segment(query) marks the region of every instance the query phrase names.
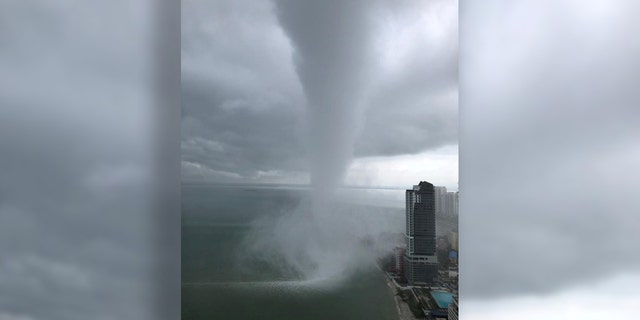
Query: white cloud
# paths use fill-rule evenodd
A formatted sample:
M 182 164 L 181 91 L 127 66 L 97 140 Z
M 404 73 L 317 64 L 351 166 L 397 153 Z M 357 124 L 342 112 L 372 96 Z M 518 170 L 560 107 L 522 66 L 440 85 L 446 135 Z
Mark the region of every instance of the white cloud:
M 420 180 L 426 180 L 436 185 L 445 186 L 449 189 L 453 190 L 457 190 L 458 186 L 458 145 L 449 145 L 435 150 L 423 152 L 418 154 L 381 157 L 368 157 L 355 159 L 352 163 L 349 169 L 345 180 L 347 185 L 389 186 L 396 187 L 405 187 L 413 185 Z

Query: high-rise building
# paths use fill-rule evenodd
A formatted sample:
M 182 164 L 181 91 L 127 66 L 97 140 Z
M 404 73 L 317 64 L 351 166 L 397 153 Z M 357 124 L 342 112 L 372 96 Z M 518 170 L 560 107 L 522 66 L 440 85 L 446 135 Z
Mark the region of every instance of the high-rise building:
M 445 187 L 435 187 L 436 215 L 454 216 L 458 215 L 458 192 L 447 192 Z
M 446 187 L 438 186 L 434 186 L 435 211 L 438 216 L 448 215 L 449 216 L 454 215 L 458 215 L 458 192 L 447 192 Z
M 434 187 L 430 182 L 422 181 L 411 189 L 406 191 L 406 232 L 405 236 L 406 244 L 405 261 L 404 265 L 405 273 L 405 277 L 409 285 L 425 285 L 430 284 L 438 277 L 438 266 L 436 254 L 436 226 Z
M 436 215 L 444 215 L 446 212 L 446 204 L 445 199 L 447 192 L 447 191 L 446 187 L 436 186 L 434 186 L 434 190 L 435 206 Z

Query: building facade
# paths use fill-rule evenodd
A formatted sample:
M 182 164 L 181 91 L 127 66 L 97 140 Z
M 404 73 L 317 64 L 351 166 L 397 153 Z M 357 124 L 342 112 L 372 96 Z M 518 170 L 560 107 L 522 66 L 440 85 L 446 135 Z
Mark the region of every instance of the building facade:
M 434 190 L 435 206 L 436 215 L 445 215 L 447 211 L 446 208 L 446 199 L 447 191 L 446 187 L 438 186 L 434 186 Z
M 433 283 L 437 279 L 438 273 L 438 263 L 436 255 L 436 228 L 435 205 L 435 196 L 434 187 L 430 182 L 422 181 L 417 185 L 412 188 L 414 189 L 406 190 L 406 231 L 405 236 L 406 246 L 406 250 L 404 258 L 404 275 L 409 285 L 428 285 Z
M 458 215 L 458 192 L 447 192 L 445 196 L 445 214 L 448 215 Z
M 458 192 L 448 192 L 446 188 L 447 187 L 435 186 L 434 187 L 435 209 L 436 215 L 441 216 L 454 216 L 458 215 L 459 209 L 459 205 Z
M 406 250 L 404 247 L 397 247 L 394 249 L 395 267 L 396 273 L 403 276 L 405 271 L 404 264 L 405 263 L 404 258 Z

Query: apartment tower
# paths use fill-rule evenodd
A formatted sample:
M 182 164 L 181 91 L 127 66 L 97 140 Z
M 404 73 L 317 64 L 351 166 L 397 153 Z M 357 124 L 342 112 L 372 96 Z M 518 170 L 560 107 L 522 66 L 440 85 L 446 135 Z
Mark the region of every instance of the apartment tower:
M 428 285 L 433 283 L 437 279 L 438 273 L 438 264 L 436 256 L 436 231 L 435 200 L 434 187 L 430 182 L 422 181 L 411 189 L 406 191 L 406 232 L 405 236 L 406 246 L 406 252 L 404 258 L 404 275 L 409 285 Z

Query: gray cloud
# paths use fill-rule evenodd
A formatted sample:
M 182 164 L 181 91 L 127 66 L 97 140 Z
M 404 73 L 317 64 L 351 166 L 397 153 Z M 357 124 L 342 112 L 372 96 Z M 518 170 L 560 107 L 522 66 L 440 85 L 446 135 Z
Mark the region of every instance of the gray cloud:
M 236 105 L 228 108 L 223 105 L 231 100 L 213 97 L 212 90 L 207 94 L 184 87 L 183 92 L 183 104 L 191 106 L 184 111 L 182 132 L 183 136 L 182 147 L 183 161 L 203 164 L 213 170 L 239 175 L 243 177 L 250 177 L 258 171 L 277 170 L 303 170 L 305 165 L 298 160 L 302 157 L 301 139 L 295 133 L 296 113 L 286 108 L 270 106 L 263 109 L 254 109 L 249 101 L 236 100 Z
M 239 1 L 234 3 L 210 2 L 192 2 L 183 7 L 182 48 L 182 93 L 183 111 L 182 132 L 183 176 L 185 180 L 206 180 L 220 182 L 255 179 L 262 172 L 272 170 L 303 170 L 305 165 L 300 163 L 304 149 L 297 127 L 302 98 L 297 80 L 291 64 L 291 50 L 286 37 L 279 28 L 269 2 L 254 3 Z
M 640 260 L 637 251 L 639 221 L 636 216 L 640 209 L 634 195 L 639 185 L 638 166 L 640 155 L 637 102 L 640 97 L 634 88 L 639 75 L 629 72 L 639 66 L 634 53 L 640 46 L 630 27 L 635 25 L 634 5 L 611 2 L 592 7 L 574 1 L 551 7 L 534 1 L 508 5 L 495 1 L 480 5 L 467 4 L 461 8 L 462 31 L 468 42 L 461 54 L 461 113 L 460 180 L 461 287 L 463 299 L 480 299 L 502 296 L 547 294 L 582 284 L 589 285 L 616 275 L 640 270 Z
M 219 181 L 237 180 L 250 181 L 261 180 L 260 172 L 277 171 L 283 178 L 304 176 L 312 168 L 309 162 L 310 152 L 323 153 L 322 148 L 307 148 L 308 135 L 314 124 L 321 124 L 329 109 L 305 117 L 305 105 L 333 86 L 350 83 L 343 91 L 358 97 L 361 111 L 355 106 L 336 108 L 345 115 L 332 118 L 334 141 L 344 141 L 340 158 L 348 159 L 351 153 L 357 157 L 415 153 L 457 142 L 457 18 L 440 21 L 439 15 L 456 13 L 457 4 L 444 1 L 424 2 L 407 2 L 404 7 L 385 2 L 372 2 L 360 7 L 353 3 L 340 10 L 337 4 L 315 9 L 326 11 L 324 17 L 319 12 L 315 19 L 302 19 L 298 12 L 314 5 L 309 3 L 281 3 L 280 10 L 270 2 L 252 3 L 241 1 L 226 3 L 194 1 L 184 5 L 183 12 L 183 174 L 185 179 Z M 323 72 L 311 77 L 307 66 L 301 69 L 302 57 L 313 60 L 314 66 Z M 209 152 L 194 146 L 195 141 L 219 147 Z M 439 33 L 424 33 L 432 25 L 420 26 L 425 21 L 440 27 Z M 324 77 L 335 76 L 323 86 L 316 85 L 320 74 Z M 332 24 L 324 33 L 324 42 L 319 26 L 325 27 L 330 19 Z M 395 39 L 398 34 L 404 35 L 403 41 Z M 349 31 L 337 33 L 340 28 Z
M 93 3 L 89 6 L 62 0 L 50 5 L 11 1 L 2 3 L 1 16 L 0 87 L 0 184 L 0 317 L 8 319 L 144 319 L 150 315 L 151 293 L 148 272 L 150 257 L 148 202 L 149 120 L 150 114 L 144 93 L 145 52 L 145 12 L 142 7 L 123 2 Z
M 453 1 L 431 1 L 427 2 L 411 2 L 406 6 L 399 6 L 395 3 L 384 2 L 382 8 L 384 21 L 377 35 L 377 39 L 391 37 L 393 40 L 382 40 L 382 64 L 392 64 L 378 71 L 377 80 L 368 99 L 364 122 L 364 127 L 356 144 L 356 156 L 367 156 L 409 154 L 457 143 L 458 123 L 458 24 L 457 3 Z

